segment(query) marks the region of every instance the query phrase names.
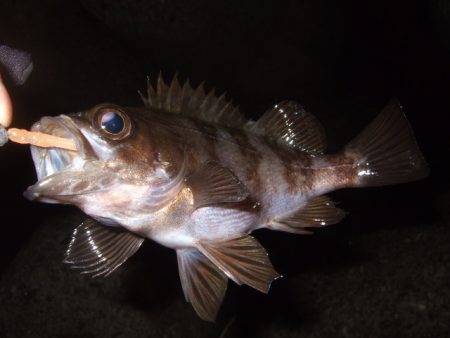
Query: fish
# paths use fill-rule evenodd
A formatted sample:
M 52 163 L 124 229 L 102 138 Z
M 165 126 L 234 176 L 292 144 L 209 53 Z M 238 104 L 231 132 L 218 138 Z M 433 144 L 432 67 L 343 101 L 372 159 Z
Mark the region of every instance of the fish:
M 272 282 L 281 276 L 274 268 L 266 250 L 251 233 L 257 229 L 266 229 L 297 234 L 311 234 L 317 229 L 340 222 L 346 214 L 326 194 L 337 189 L 380 186 L 414 181 L 427 177 L 429 170 L 398 100 L 392 99 L 366 128 L 337 153 L 328 153 L 325 132 L 318 119 L 296 101 L 284 101 L 271 107 L 257 121 L 249 120 L 225 95 L 217 96 L 214 90 L 205 91 L 203 83 L 194 88 L 187 79 L 182 85 L 176 76 L 167 84 L 160 74 L 155 85 L 148 79 L 147 94 L 141 94 L 144 107 L 126 107 L 104 102 L 82 112 L 42 117 L 30 130 L 72 140 L 76 149 L 44 148 L 32 145 L 31 150 L 38 181 L 24 192 L 25 197 L 33 201 L 75 205 L 87 215 L 87 219 L 75 228 L 63 262 L 90 276 L 108 276 L 139 250 L 146 238 L 176 251 L 179 275 L 184 296 L 202 320 L 215 321 L 226 292 L 229 279 L 239 285 L 244 284 L 264 293 L 268 292 Z

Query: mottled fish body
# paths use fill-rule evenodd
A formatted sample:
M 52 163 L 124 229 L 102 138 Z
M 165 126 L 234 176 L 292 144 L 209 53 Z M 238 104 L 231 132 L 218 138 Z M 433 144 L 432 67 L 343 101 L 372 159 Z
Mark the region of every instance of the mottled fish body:
M 45 149 L 32 146 L 32 153 L 39 181 L 24 193 L 30 199 L 53 203 L 74 204 L 91 217 L 75 229 L 66 257 L 66 262 L 90 275 L 108 275 L 137 251 L 146 237 L 177 251 L 180 278 L 185 296 L 202 319 L 211 321 L 215 319 L 226 290 L 228 278 L 239 284 L 245 284 L 266 293 L 272 281 L 280 276 L 272 266 L 265 250 L 250 234 L 253 230 L 263 228 L 300 234 L 311 233 L 312 228 L 338 223 L 345 214 L 324 194 L 342 188 L 395 184 L 419 179 L 428 175 L 428 168 L 418 148 L 410 127 L 397 101 L 392 100 L 369 126 L 340 152 L 325 155 L 326 137 L 318 120 L 294 101 L 284 101 L 268 111 L 256 122 L 246 121 L 242 114 L 222 96 L 217 98 L 213 91 L 206 94 L 201 86 L 194 90 L 187 82 L 181 87 L 176 77 L 168 87 L 160 76 L 155 90 L 149 82 L 147 97 L 143 97 L 146 108 L 125 108 L 110 104 L 102 104 L 80 113 L 42 118 L 31 130 L 71 139 L 77 144 L 76 151 L 53 148 Z

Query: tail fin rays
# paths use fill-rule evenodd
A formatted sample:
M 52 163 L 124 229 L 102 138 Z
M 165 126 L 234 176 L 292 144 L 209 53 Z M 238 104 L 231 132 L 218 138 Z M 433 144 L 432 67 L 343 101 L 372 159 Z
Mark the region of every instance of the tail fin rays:
M 377 186 L 401 183 L 413 181 L 426 177 L 429 173 L 429 169 L 419 149 L 410 126 L 397 100 L 393 99 L 388 104 L 376 118 L 354 139 L 345 148 L 346 153 L 356 156 L 356 167 L 358 178 L 356 186 Z

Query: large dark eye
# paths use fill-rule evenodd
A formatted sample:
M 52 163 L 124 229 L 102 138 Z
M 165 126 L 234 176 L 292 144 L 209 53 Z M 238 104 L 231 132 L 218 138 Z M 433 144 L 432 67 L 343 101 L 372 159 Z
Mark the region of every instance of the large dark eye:
M 95 113 L 95 122 L 98 128 L 102 131 L 104 135 L 112 139 L 118 140 L 123 138 L 129 135 L 131 128 L 131 122 L 129 118 L 119 107 L 113 105 L 109 106 L 99 107 Z
M 117 134 L 121 133 L 124 128 L 125 124 L 125 123 L 121 115 L 120 115 L 115 111 L 110 110 L 112 111 L 107 111 L 102 115 L 98 118 L 100 118 L 99 124 L 100 123 L 101 128 L 107 132 L 113 134 Z

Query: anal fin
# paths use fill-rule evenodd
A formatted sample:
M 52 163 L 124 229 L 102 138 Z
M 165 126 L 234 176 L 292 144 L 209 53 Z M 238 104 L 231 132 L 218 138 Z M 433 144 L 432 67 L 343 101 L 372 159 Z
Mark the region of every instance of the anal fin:
M 312 228 L 335 224 L 340 222 L 346 213 L 342 209 L 335 207 L 334 202 L 327 196 L 323 195 L 314 198 L 309 201 L 303 206 L 291 215 L 272 221 L 267 228 L 274 230 L 289 232 L 299 234 L 310 234 L 313 233 L 305 228 Z
M 104 276 L 108 275 L 122 264 L 139 249 L 144 239 L 126 230 L 104 226 L 91 219 L 87 219 L 74 230 L 71 241 L 67 250 L 64 262 L 72 265 L 72 267 L 81 269 L 83 274 L 89 274 L 94 277 L 103 275 Z
M 216 265 L 231 279 L 239 285 L 244 284 L 248 285 L 262 292 L 267 293 L 273 280 L 281 276 L 273 268 L 266 251 L 256 239 L 248 235 L 244 235 L 240 237 L 228 240 L 216 242 L 200 242 L 197 248 Z
M 180 278 L 186 301 L 190 302 L 199 316 L 204 320 L 214 322 L 226 292 L 228 279 L 226 275 L 198 250 L 186 248 L 177 250 L 177 255 Z

